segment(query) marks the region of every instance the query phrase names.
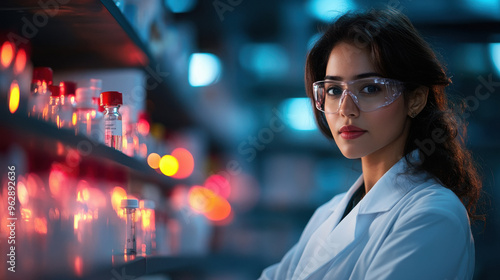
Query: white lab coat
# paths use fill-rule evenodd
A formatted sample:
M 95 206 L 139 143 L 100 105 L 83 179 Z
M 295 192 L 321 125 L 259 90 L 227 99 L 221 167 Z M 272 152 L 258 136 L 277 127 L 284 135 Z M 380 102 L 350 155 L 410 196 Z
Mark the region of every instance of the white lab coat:
M 403 158 L 384 174 L 374 186 L 340 223 L 339 222 L 352 195 L 363 183 L 362 175 L 346 193 L 339 194 L 316 210 L 303 232 L 298 243 L 289 250 L 280 262 L 265 269 L 259 280 L 282 279 L 378 279 L 416 279 L 420 280 L 443 279 L 472 279 L 474 268 L 474 245 L 466 209 L 454 193 L 426 174 L 405 174 L 407 163 Z M 414 150 L 412 162 L 417 162 L 418 154 Z

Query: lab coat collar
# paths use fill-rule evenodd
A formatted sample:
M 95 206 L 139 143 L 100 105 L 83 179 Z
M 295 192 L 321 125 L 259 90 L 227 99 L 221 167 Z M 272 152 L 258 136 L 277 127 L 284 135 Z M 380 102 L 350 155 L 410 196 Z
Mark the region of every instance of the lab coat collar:
M 418 150 L 414 150 L 407 158 L 403 157 L 380 178 L 359 204 L 359 214 L 368 214 L 388 211 L 405 195 L 417 184 L 425 181 L 427 176 L 425 172 L 415 173 L 412 171 L 408 161 L 415 166 L 421 163 Z
M 366 232 L 376 215 L 368 215 L 388 211 L 419 181 L 423 179 L 422 174 L 406 174 L 408 171 L 408 163 L 404 157 L 391 168 L 383 175 L 373 187 L 358 204 L 341 222 L 339 222 L 344 212 L 348 202 L 357 189 L 362 186 L 363 180 L 362 174 L 357 180 L 338 204 L 334 207 L 330 208 L 332 212 L 325 222 L 315 231 L 306 245 L 293 279 L 307 279 L 313 275 L 319 268 L 329 262 L 333 262 L 339 259 L 346 247 L 356 242 L 362 234 Z M 417 149 L 408 156 L 409 161 L 416 165 L 420 162 Z
M 410 166 L 404 156 L 385 173 L 359 203 L 359 214 L 365 214 L 389 211 L 410 189 L 416 183 L 425 179 L 425 174 L 408 174 Z M 330 208 L 330 210 L 335 211 L 336 209 L 344 211 L 349 201 L 358 188 L 362 186 L 363 182 L 363 173 L 360 176 L 347 192 L 341 202 L 337 205 Z M 408 159 L 412 164 L 417 165 L 421 163 L 421 162 L 418 150 L 414 150 L 409 154 Z

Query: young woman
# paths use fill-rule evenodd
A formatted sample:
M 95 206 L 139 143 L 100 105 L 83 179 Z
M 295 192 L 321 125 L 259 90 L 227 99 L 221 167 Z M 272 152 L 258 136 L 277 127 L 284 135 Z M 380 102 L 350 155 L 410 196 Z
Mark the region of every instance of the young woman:
M 315 109 L 315 116 L 320 129 L 327 138 L 334 139 L 343 155 L 350 159 L 361 159 L 363 173 L 347 192 L 336 196 L 317 210 L 305 228 L 299 241 L 283 258 L 281 262 L 265 269 L 260 279 L 471 279 L 474 271 L 474 246 L 469 220 L 475 219 L 475 206 L 481 190 L 481 184 L 470 154 L 465 148 L 459 131 L 466 132 L 456 122 L 446 98 L 445 88 L 450 82 L 435 54 L 404 15 L 394 10 L 372 11 L 360 14 L 347 14 L 339 18 L 319 40 L 308 54 L 305 79 L 307 92 Z

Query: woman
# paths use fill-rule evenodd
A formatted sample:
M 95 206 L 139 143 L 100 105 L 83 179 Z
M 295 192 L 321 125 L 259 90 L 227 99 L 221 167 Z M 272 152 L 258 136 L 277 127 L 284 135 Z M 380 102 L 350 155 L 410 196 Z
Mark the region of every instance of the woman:
M 305 79 L 307 92 L 315 108 L 315 116 L 320 129 L 327 138 L 334 139 L 343 155 L 350 159 L 361 159 L 363 173 L 347 192 L 336 196 L 317 210 L 305 228 L 298 243 L 276 264 L 264 270 L 261 279 L 471 279 L 474 271 L 474 246 L 469 220 L 475 218 L 475 206 L 482 187 L 470 154 L 465 148 L 457 130 L 465 131 L 455 120 L 446 99 L 445 88 L 450 82 L 434 53 L 403 14 L 395 10 L 373 11 L 361 14 L 347 14 L 339 18 L 319 40 L 308 54 Z

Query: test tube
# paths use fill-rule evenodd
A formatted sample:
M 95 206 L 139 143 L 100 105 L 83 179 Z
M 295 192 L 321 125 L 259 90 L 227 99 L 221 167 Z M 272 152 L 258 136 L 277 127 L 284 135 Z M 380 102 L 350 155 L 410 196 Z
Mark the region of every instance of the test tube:
M 124 251 L 125 255 L 135 255 L 137 251 L 136 248 L 136 232 L 135 221 L 136 209 L 138 208 L 139 204 L 137 199 L 122 199 L 121 202 L 121 209 L 122 207 L 126 217 L 126 236 L 125 249 Z

